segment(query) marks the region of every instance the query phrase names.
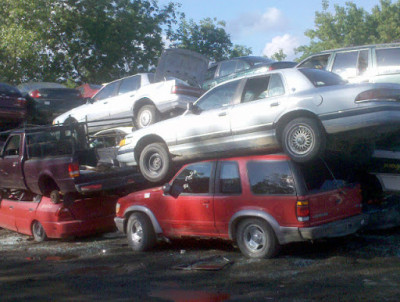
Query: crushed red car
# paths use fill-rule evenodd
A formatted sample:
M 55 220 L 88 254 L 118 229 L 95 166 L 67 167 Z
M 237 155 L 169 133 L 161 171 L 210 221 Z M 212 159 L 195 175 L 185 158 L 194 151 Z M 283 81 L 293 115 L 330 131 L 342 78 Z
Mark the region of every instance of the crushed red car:
M 128 242 L 134 251 L 144 251 L 154 246 L 158 239 L 188 236 L 228 239 L 235 242 L 246 257 L 255 258 L 268 258 L 276 255 L 281 245 L 293 242 L 343 236 L 356 232 L 367 222 L 368 216 L 362 213 L 362 200 L 360 188 L 358 184 L 348 182 L 344 179 L 336 179 L 327 164 L 322 160 L 309 165 L 293 163 L 287 155 L 273 155 L 253 156 L 205 161 L 189 164 L 183 167 L 170 182 L 164 186 L 132 193 L 119 199 L 116 205 L 116 216 L 115 221 L 118 229 L 127 234 Z
M 26 235 L 33 236 L 36 241 L 43 241 L 49 238 L 63 238 L 79 236 L 85 236 L 97 233 L 111 231 L 115 229 L 114 221 L 116 197 L 98 197 L 79 199 L 73 201 L 55 204 L 49 198 L 24 191 L 14 191 L 1 191 L 0 202 L 0 227 L 12 230 Z

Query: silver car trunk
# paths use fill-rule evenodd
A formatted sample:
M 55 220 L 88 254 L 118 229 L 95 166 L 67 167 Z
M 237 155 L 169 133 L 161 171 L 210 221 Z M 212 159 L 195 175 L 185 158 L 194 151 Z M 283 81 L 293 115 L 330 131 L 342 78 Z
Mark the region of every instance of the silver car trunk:
M 194 86 L 199 86 L 203 82 L 204 78 L 206 72 L 208 67 L 209 61 L 206 57 L 196 52 L 184 49 L 180 49 L 168 49 L 164 51 L 159 60 L 155 75 L 155 81 L 157 82 L 165 80 L 168 77 L 174 77 L 182 80 Z

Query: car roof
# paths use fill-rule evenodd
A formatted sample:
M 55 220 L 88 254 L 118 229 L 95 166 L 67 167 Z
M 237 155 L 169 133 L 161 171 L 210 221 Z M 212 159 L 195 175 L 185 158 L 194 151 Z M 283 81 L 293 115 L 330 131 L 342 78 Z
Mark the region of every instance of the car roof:
M 348 51 L 361 49 L 368 48 L 385 48 L 396 47 L 400 47 L 400 43 L 385 43 L 383 44 L 371 44 L 355 46 L 344 47 L 340 48 L 325 50 L 320 52 L 314 53 L 310 55 L 305 58 L 306 59 L 313 56 L 317 55 L 324 54 L 336 51 L 343 51 L 350 50 Z

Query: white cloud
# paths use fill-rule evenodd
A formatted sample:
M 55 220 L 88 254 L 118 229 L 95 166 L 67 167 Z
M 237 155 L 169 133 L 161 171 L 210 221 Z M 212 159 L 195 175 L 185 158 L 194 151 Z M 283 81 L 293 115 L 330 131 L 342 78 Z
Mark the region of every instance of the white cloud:
M 294 49 L 300 46 L 300 40 L 296 37 L 289 34 L 285 34 L 282 36 L 277 36 L 272 39 L 271 42 L 266 43 L 262 54 L 268 57 L 270 57 L 281 49 L 283 50 L 283 53 L 287 55 L 287 60 L 292 60 L 295 58 L 295 54 Z
M 276 8 L 272 7 L 267 9 L 264 13 L 260 12 L 247 12 L 242 14 L 235 19 L 227 23 L 227 31 L 234 37 L 239 37 L 250 34 L 259 33 L 264 33 L 273 30 L 278 30 L 280 31 L 285 29 L 288 23 L 282 12 Z

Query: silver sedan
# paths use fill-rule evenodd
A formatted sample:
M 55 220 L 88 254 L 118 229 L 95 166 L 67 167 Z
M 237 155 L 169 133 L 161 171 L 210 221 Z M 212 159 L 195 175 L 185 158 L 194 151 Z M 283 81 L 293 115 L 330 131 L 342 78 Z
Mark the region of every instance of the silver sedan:
M 396 130 L 400 125 L 400 85 L 367 83 L 363 84 L 347 84 L 338 76 L 327 71 L 303 68 L 278 70 L 255 76 L 239 78 L 216 86 L 204 95 L 182 115 L 134 132 L 126 136 L 120 145 L 117 158 L 120 163 L 131 165 L 138 165 L 144 177 L 153 182 L 160 182 L 166 178 L 171 170 L 172 160 L 183 160 L 222 156 L 234 154 L 247 154 L 254 151 L 271 152 L 281 149 L 297 162 L 309 162 L 323 154 L 328 142 L 330 147 L 345 146 L 352 146 L 363 141 L 371 142 L 379 136 Z

